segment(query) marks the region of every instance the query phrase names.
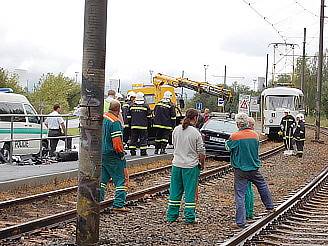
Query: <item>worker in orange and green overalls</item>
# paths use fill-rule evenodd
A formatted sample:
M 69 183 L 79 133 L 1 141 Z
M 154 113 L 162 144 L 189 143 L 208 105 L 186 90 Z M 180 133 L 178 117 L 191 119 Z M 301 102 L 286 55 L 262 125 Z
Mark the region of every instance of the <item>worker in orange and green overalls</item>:
M 102 167 L 100 189 L 100 201 L 104 200 L 108 183 L 111 178 L 115 187 L 115 195 L 113 205 L 113 211 L 128 211 L 125 207 L 127 189 L 129 180 L 128 172 L 126 166 L 126 162 L 124 154 L 124 150 L 122 138 L 123 132 L 122 126 L 118 116 L 120 112 L 120 102 L 114 99 L 110 103 L 109 107 L 109 111 L 103 115 L 103 130 L 102 153 Z

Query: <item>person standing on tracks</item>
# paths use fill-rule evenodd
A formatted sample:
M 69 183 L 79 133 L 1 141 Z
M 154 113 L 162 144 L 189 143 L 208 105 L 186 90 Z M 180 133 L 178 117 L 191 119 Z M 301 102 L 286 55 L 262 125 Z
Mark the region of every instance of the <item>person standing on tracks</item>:
M 172 136 L 174 148 L 171 177 L 170 189 L 170 193 L 166 218 L 168 222 L 173 222 L 177 220 L 181 204 L 182 197 L 184 192 L 185 205 L 184 212 L 184 218 L 186 223 L 194 223 L 196 218 L 195 207 L 196 209 L 196 195 L 198 184 L 198 180 L 201 169 L 204 169 L 205 163 L 205 149 L 203 140 L 201 134 L 195 127 L 199 113 L 194 109 L 188 109 L 181 125 L 175 127 Z
M 60 112 L 61 108 L 59 104 L 55 104 L 53 107 L 53 112 L 49 114 L 49 117 L 47 117 L 44 123 L 49 130 L 48 135 L 48 137 L 56 137 L 65 136 L 67 130 L 63 119 L 60 115 Z M 55 153 L 57 146 L 59 140 L 65 141 L 65 138 L 56 138 L 54 139 L 50 139 L 50 151 L 49 153 L 50 157 L 56 156 L 55 155 Z M 67 146 L 65 146 L 65 150 L 66 148 L 70 150 L 72 146 L 72 140 L 71 138 L 67 138 L 66 143 L 67 141 Z
M 248 182 L 246 191 L 245 196 L 245 203 L 246 215 L 246 219 L 253 219 L 254 215 L 254 193 L 252 185 L 252 182 Z M 254 130 L 255 130 L 255 121 L 253 117 L 248 117 L 247 119 L 248 127 L 249 129 Z
M 136 97 L 136 93 L 132 91 L 130 91 L 127 95 L 127 99 L 125 103 L 123 104 L 122 109 L 122 114 L 124 123 L 123 138 L 123 142 L 126 147 L 129 143 L 130 137 L 131 128 L 130 130 L 128 119 L 127 117 L 128 115 L 129 107 L 133 104 Z
M 245 196 L 248 183 L 252 182 L 257 188 L 261 197 L 261 199 L 267 210 L 273 210 L 274 206 L 273 205 L 272 197 L 265 179 L 259 171 L 261 164 L 259 156 L 259 138 L 256 132 L 248 128 L 248 116 L 244 113 L 240 113 L 235 116 L 235 120 L 239 131 L 232 134 L 230 138 L 226 143 L 226 149 L 230 151 L 230 156 L 231 164 L 234 169 L 234 187 L 235 193 L 236 215 L 236 223 L 238 227 L 243 228 L 246 226 Z
M 296 154 L 298 157 L 302 157 L 303 156 L 303 152 L 305 139 L 305 130 L 304 115 L 300 113 L 301 114 L 296 115 L 296 126 L 293 137 L 294 137 L 294 141 L 296 146 Z
M 129 181 L 128 171 L 126 167 L 126 160 L 124 155 L 123 140 L 122 142 L 123 130 L 121 124 L 118 117 L 120 112 L 120 102 L 114 99 L 109 103 L 109 111 L 103 115 L 103 128 L 102 151 L 102 167 L 100 187 L 100 201 L 104 201 L 106 192 L 108 181 L 112 178 L 115 188 L 115 195 L 113 205 L 113 211 L 126 212 L 127 210 L 125 207 L 127 189 Z
M 284 112 L 285 116 L 282 119 L 280 124 L 283 136 L 285 151 L 288 151 L 293 150 L 292 142 L 293 140 L 293 128 L 295 127 L 296 123 L 295 118 L 290 114 L 290 110 L 289 109 L 285 109 Z M 289 153 L 284 152 L 287 154 Z
M 170 91 L 166 91 L 162 100 L 158 103 L 156 105 L 154 109 L 154 121 L 153 126 L 155 130 L 156 128 L 155 150 L 155 154 L 158 154 L 160 149 L 160 154 L 166 154 L 166 147 L 169 141 L 169 138 L 173 128 L 175 127 L 176 117 L 175 107 L 171 102 L 172 94 Z
M 131 156 L 135 156 L 137 147 L 140 147 L 140 156 L 147 156 L 147 149 L 148 131 L 148 127 L 150 127 L 151 121 L 151 111 L 148 105 L 144 100 L 144 94 L 141 92 L 137 92 L 135 101 L 129 108 L 127 115 L 128 120 L 131 131 L 131 139 L 129 147 Z

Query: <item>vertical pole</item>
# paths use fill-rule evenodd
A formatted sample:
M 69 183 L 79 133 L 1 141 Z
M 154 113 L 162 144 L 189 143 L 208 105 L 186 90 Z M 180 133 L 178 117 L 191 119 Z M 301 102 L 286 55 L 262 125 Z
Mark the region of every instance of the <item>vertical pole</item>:
M 226 88 L 226 84 L 227 72 L 227 67 L 225 64 L 224 69 L 224 88 Z
M 320 28 L 319 47 L 318 67 L 317 82 L 316 101 L 316 124 L 315 141 L 319 141 L 320 137 L 320 123 L 321 97 L 322 77 L 323 56 L 323 40 L 324 20 L 324 0 L 321 0 L 320 20 Z
M 303 92 L 304 94 L 304 90 L 305 76 L 305 63 L 306 47 L 306 28 L 304 28 L 304 34 L 303 49 L 302 62 L 301 75 L 301 79 L 300 88 Z
M 292 84 L 296 83 L 295 82 L 294 79 L 294 75 L 295 73 L 294 74 L 295 70 L 295 58 L 294 51 L 295 53 L 294 44 L 292 44 Z
M 266 89 L 268 86 L 268 66 L 269 58 L 269 54 L 266 54 L 266 70 L 265 85 Z
M 273 65 L 272 80 L 272 84 L 274 88 L 275 84 L 274 82 L 275 76 L 275 72 L 276 62 L 275 64 L 276 60 L 276 57 L 275 52 L 276 54 L 276 49 L 277 45 L 275 44 L 274 43 L 274 48 L 273 61 Z
M 205 82 L 207 82 L 207 70 L 209 66 L 210 65 L 204 65 L 205 78 Z
M 82 76 L 81 97 L 82 97 L 80 121 L 81 125 L 79 167 L 79 176 L 77 210 L 76 244 L 80 246 L 91 246 L 99 245 L 99 196 L 98 192 L 99 188 L 99 179 L 101 167 L 102 133 L 102 119 L 104 96 L 105 74 L 106 42 L 107 10 L 107 0 L 85 0 L 84 33 L 82 71 Z
M 184 87 L 181 87 L 181 92 L 182 98 L 183 100 Z M 183 69 L 181 76 L 181 78 L 184 78 L 184 71 Z
M 120 92 L 120 87 L 121 83 L 119 78 L 118 81 L 118 90 L 116 91 Z

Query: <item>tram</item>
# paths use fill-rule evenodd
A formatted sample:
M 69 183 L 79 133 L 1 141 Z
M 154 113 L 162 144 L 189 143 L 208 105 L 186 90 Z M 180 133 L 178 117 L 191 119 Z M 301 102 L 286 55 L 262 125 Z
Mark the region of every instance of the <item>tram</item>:
M 261 113 L 262 133 L 266 134 L 269 138 L 273 139 L 278 137 L 278 132 L 280 129 L 280 124 L 281 120 L 284 115 L 284 110 L 289 109 L 291 114 L 295 117 L 299 113 L 304 114 L 305 110 L 304 105 L 304 96 L 302 91 L 295 88 L 283 87 L 266 88 L 261 94 Z

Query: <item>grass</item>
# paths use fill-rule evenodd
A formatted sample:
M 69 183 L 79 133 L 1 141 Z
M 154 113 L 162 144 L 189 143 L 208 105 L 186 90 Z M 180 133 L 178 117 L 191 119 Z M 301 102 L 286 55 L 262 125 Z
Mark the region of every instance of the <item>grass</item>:
M 79 135 L 80 133 L 80 132 L 79 128 L 68 128 L 68 132 L 67 130 L 68 133 L 66 134 L 71 135 Z
M 320 125 L 324 127 L 328 127 L 328 120 L 325 116 L 321 115 L 320 124 Z M 313 124 L 315 123 L 315 116 L 306 116 L 305 119 L 306 123 Z

